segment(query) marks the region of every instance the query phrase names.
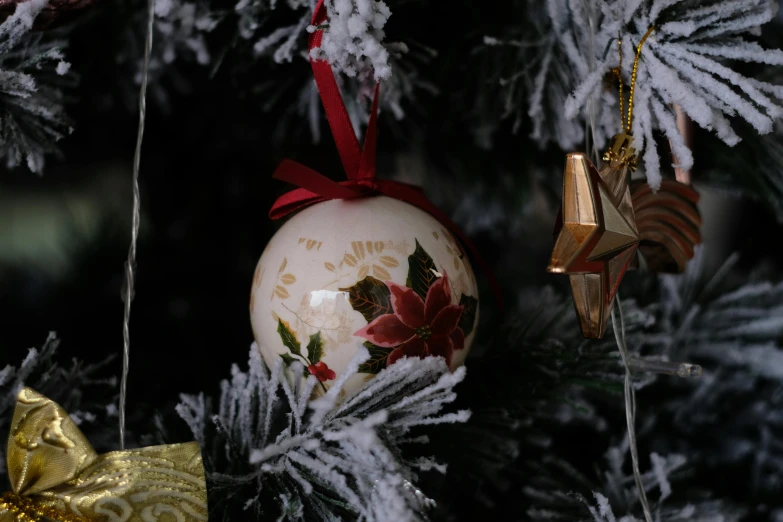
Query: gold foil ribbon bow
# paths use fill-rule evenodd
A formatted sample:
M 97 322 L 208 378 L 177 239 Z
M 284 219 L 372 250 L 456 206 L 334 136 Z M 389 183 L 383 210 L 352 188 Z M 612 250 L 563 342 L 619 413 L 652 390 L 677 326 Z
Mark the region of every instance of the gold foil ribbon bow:
M 0 496 L 0 522 L 192 522 L 208 520 L 207 497 L 204 468 L 198 443 L 177 444 L 114 452 L 98 455 L 65 410 L 53 401 L 29 388 L 25 388 L 19 393 L 8 440 L 7 468 L 13 491 Z

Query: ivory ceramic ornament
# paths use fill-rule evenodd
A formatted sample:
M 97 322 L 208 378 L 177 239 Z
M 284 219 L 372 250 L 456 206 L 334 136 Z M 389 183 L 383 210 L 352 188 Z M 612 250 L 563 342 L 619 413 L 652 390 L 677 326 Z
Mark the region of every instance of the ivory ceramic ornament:
M 402 356 L 442 355 L 453 370 L 463 364 L 474 338 L 478 315 L 478 294 L 475 276 L 467 258 L 450 232 L 428 213 L 399 200 L 378 196 L 351 200 L 329 200 L 307 208 L 294 215 L 273 237 L 262 254 L 254 275 L 250 303 L 251 320 L 256 340 L 266 364 L 271 368 L 281 357 L 287 367 L 297 360 L 321 382 L 315 389 L 324 392 L 337 379 L 362 345 L 368 348 L 371 357 L 346 384 L 344 391 L 349 395 L 356 391 L 370 378 Z

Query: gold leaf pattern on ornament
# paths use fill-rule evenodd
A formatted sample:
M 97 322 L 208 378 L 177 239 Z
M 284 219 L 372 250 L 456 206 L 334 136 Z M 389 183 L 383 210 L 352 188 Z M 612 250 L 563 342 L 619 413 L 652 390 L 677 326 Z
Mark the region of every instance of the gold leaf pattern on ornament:
M 453 265 L 456 272 L 460 272 L 463 266 L 465 268 L 465 272 L 469 272 L 467 262 L 466 263 L 464 252 L 459 244 L 455 240 L 452 235 L 448 233 L 445 229 L 441 228 L 441 232 L 447 244 L 445 247 L 447 253 L 453 257 Z M 433 230 L 433 236 L 438 237 L 438 233 Z
M 381 266 L 373 264 L 372 267 L 373 276 L 383 281 L 390 280 L 391 276 L 388 271 Z
M 390 256 L 382 256 L 378 259 L 382 264 L 389 268 L 394 268 L 398 267 L 400 263 L 394 258 Z
M 388 255 L 381 255 L 385 247 L 385 244 L 392 244 L 392 242 L 372 241 L 355 241 L 351 243 L 353 254 L 346 254 L 343 260 L 348 266 L 354 267 L 354 263 L 359 267 L 357 275 L 360 281 L 371 274 L 376 278 L 382 280 L 391 280 L 391 275 L 386 268 L 395 268 L 400 266 L 400 262 L 395 257 Z
M 296 277 L 291 273 L 284 273 L 287 266 L 287 258 L 284 258 L 278 271 L 277 279 L 275 282 L 270 299 L 271 301 L 276 296 L 281 299 L 287 299 L 290 295 L 289 291 L 284 287 L 294 284 L 296 281 Z
M 305 244 L 306 251 L 309 251 L 313 249 L 320 250 L 321 246 L 322 246 L 322 242 L 314 239 L 306 238 L 299 238 L 298 243 L 301 244 Z
M 441 228 L 441 231 L 443 235 L 447 242 L 453 245 L 455 244 L 455 241 L 454 240 L 448 232 L 443 228 Z
M 407 255 L 406 249 L 410 246 L 406 240 L 398 243 L 391 241 L 360 240 L 351 242 L 351 250 L 344 253 L 340 260 L 333 262 L 325 262 L 324 266 L 328 271 L 338 274 L 339 278 L 354 277 L 361 280 L 372 274 L 376 279 L 391 280 L 391 275 L 388 269 L 402 266 L 397 258 L 391 255 L 382 255 L 383 252 L 390 249 L 403 251 L 403 255 Z M 346 266 L 356 271 L 345 271 Z
M 400 243 L 387 242 L 387 246 L 392 249 L 404 256 L 408 256 L 413 247 L 407 240 L 403 239 Z
M 363 242 L 359 241 L 354 241 L 350 244 L 352 244 L 352 248 L 356 258 L 359 260 L 365 260 L 365 246 Z
M 261 269 L 261 264 L 259 263 L 256 268 L 254 273 L 251 290 L 250 303 L 250 310 L 251 314 L 254 312 L 256 295 L 258 289 L 261 283 L 263 276 L 264 270 Z
M 439 234 L 435 231 L 432 232 L 433 237 L 437 240 L 439 240 Z
M 458 276 L 451 280 L 454 295 L 458 295 L 467 293 L 472 293 L 471 289 L 471 281 L 472 281 L 468 275 L 469 272 L 466 271 L 459 274 Z
M 252 284 L 255 287 L 260 285 L 261 283 L 263 271 L 261 268 L 261 264 L 259 263 L 256 267 L 253 277 Z

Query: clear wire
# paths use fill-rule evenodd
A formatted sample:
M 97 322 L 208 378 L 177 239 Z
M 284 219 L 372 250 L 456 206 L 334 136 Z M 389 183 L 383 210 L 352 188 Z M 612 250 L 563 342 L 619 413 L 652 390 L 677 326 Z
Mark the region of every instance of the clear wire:
M 119 423 L 120 439 L 120 448 L 125 450 L 127 386 L 130 358 L 130 323 L 131 303 L 134 297 L 137 244 L 140 222 L 140 201 L 139 178 L 141 154 L 146 114 L 146 95 L 153 38 L 155 0 L 148 0 L 148 20 L 142 78 L 139 99 L 139 119 L 137 139 L 133 165 L 132 182 L 133 200 L 131 238 L 130 246 L 127 260 L 125 264 L 125 281 L 123 291 L 124 310 L 123 331 L 123 365 L 120 392 Z
M 626 342 L 624 318 L 619 293 L 615 297 L 615 303 L 611 310 L 612 325 L 620 354 L 625 368 L 624 390 L 625 402 L 625 409 L 633 472 L 636 485 L 646 522 L 653 522 L 652 515 L 643 482 L 639 464 L 638 449 L 635 430 L 636 408 L 635 392 L 632 385 L 632 372 Z M 615 308 L 619 311 L 620 322 L 619 329 L 616 320 Z
M 619 311 L 620 321 L 620 328 L 617 328 L 614 305 L 611 311 L 613 327 L 619 350 L 626 370 L 624 386 L 625 392 L 625 408 L 634 477 L 642 506 L 646 522 L 653 522 L 648 500 L 643 484 L 639 464 L 635 427 L 636 408 L 635 395 L 632 384 L 632 376 L 630 360 L 625 342 L 625 327 L 619 293 L 615 297 L 615 305 Z M 595 115 L 592 99 L 588 107 L 588 122 L 586 122 L 586 152 L 598 161 L 598 154 L 594 139 L 596 134 Z M 591 72 L 595 69 L 595 32 L 593 14 L 590 2 L 585 2 L 586 11 L 588 15 L 590 68 Z M 633 89 L 630 94 L 629 107 L 629 119 L 631 118 L 632 112 Z M 619 79 L 622 88 L 622 54 L 620 54 Z M 640 44 L 637 51 L 637 62 L 641 49 L 644 39 Z M 623 114 L 621 108 L 621 128 Z

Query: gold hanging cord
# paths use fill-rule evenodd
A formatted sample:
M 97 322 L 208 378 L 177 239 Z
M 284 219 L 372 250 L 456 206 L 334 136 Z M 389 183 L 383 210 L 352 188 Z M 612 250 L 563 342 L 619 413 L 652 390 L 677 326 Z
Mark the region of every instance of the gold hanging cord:
M 642 55 L 642 47 L 655 29 L 654 24 L 646 32 L 636 47 L 636 56 L 633 61 L 633 69 L 631 73 L 631 92 L 628 98 L 628 118 L 625 124 L 625 132 L 631 134 L 631 124 L 633 121 L 633 98 L 636 87 L 636 75 L 639 70 L 639 59 Z M 616 70 L 616 72 L 620 85 L 620 121 L 622 122 L 625 117 L 625 97 L 623 93 L 623 79 L 622 75 L 623 59 L 623 40 L 621 36 L 617 41 L 620 58 L 620 63 Z
M 643 45 L 654 30 L 656 26 L 651 26 L 642 38 L 637 46 L 632 72 L 628 103 L 627 118 L 625 108 L 624 83 L 622 77 L 622 64 L 623 60 L 622 35 L 618 36 L 619 65 L 612 72 L 617 76 L 619 85 L 619 95 L 621 122 L 622 131 L 613 138 L 609 148 L 603 156 L 605 162 L 616 164 L 620 163 L 628 165 L 634 171 L 636 167 L 636 156 L 632 144 L 632 127 L 635 87 L 639 62 Z

